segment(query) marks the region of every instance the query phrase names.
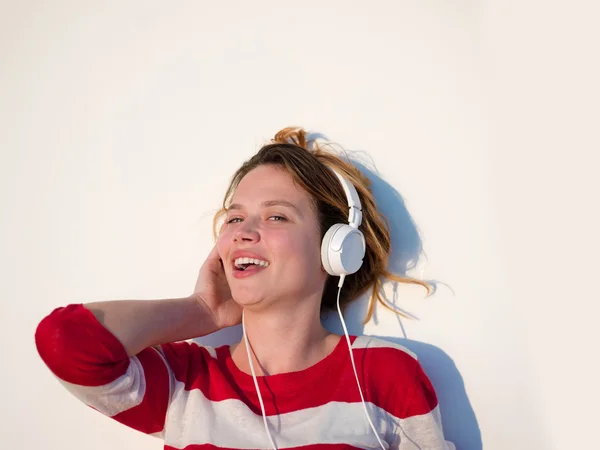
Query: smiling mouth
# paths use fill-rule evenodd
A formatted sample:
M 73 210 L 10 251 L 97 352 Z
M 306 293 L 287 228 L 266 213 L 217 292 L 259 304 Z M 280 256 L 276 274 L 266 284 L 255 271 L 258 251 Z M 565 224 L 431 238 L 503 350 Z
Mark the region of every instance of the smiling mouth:
M 270 263 L 266 261 L 254 258 L 243 257 L 241 258 L 237 258 L 234 262 L 234 270 L 239 271 L 254 271 L 264 269 L 270 265 Z

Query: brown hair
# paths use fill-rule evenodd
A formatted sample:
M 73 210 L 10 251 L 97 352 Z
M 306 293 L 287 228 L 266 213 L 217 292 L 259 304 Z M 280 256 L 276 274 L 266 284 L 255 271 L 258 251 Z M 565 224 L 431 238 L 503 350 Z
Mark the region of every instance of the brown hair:
M 360 228 L 366 240 L 366 253 L 361 267 L 358 272 L 346 278 L 340 297 L 340 305 L 343 309 L 352 301 L 372 288 L 372 293 L 369 303 L 365 324 L 372 317 L 376 300 L 394 312 L 404 315 L 401 311 L 395 310 L 384 301 L 380 293 L 384 277 L 397 282 L 416 284 L 426 287 L 428 294 L 433 290 L 428 283 L 418 280 L 394 274 L 386 270 L 391 249 L 391 239 L 388 220 L 377 209 L 374 197 L 370 189 L 370 180 L 355 167 L 331 152 L 325 150 L 314 141 L 307 141 L 307 134 L 303 129 L 289 127 L 278 132 L 268 145 L 264 146 L 235 172 L 224 197 L 222 209 L 218 211 L 213 220 L 213 234 L 217 238 L 217 223 L 224 214 L 238 185 L 244 176 L 257 167 L 266 164 L 277 165 L 287 170 L 297 184 L 307 191 L 314 200 L 314 206 L 320 222 L 321 238 L 332 225 L 338 223 L 348 223 L 348 205 L 346 195 L 336 176 L 328 167 L 333 168 L 351 182 L 357 190 L 362 206 L 363 219 Z M 337 277 L 328 276 L 321 301 L 321 309 L 336 309 L 337 289 Z

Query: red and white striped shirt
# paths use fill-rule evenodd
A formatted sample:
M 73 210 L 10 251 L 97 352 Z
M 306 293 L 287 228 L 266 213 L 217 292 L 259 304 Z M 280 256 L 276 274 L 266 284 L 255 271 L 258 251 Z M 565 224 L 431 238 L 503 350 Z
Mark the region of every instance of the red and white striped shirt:
M 40 322 L 36 332 L 36 343 L 40 356 L 68 390 L 88 405 L 119 422 L 140 431 L 164 439 L 164 449 L 270 449 L 252 377 L 238 369 L 232 360 L 228 346 L 213 348 L 184 341 L 148 348 L 129 358 L 121 343 L 83 305 L 70 305 L 55 310 Z M 271 432 L 278 449 L 332 449 L 381 448 L 366 419 L 351 364 L 345 339 L 341 339 L 332 353 L 316 364 L 302 371 L 258 377 Z M 382 440 L 392 449 L 455 449 L 452 444 L 444 440 L 437 397 L 431 384 L 414 355 L 403 347 L 373 337 L 353 336 L 351 340 L 358 374 L 369 414 Z

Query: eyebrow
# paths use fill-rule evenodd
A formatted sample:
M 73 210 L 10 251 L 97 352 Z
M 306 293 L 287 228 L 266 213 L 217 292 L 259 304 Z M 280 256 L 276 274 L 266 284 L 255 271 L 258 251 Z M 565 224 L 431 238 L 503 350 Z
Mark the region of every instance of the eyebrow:
M 295 210 L 300 215 L 300 211 L 297 206 L 290 202 L 286 200 L 280 199 L 275 200 L 270 200 L 262 202 L 261 206 L 264 207 L 279 206 L 283 206 L 291 208 Z M 230 205 L 226 210 L 227 211 L 244 209 L 244 207 L 240 204 L 235 203 Z

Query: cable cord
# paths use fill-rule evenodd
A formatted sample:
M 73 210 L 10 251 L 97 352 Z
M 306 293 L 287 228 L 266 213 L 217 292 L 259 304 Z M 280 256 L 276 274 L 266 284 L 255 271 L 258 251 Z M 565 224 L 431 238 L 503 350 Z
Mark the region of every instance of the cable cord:
M 242 310 L 242 326 L 248 358 L 249 363 L 254 383 L 261 409 L 264 424 L 267 435 L 273 450 L 278 450 L 271 435 L 269 428 L 264 405 L 262 397 L 260 391 L 254 367 L 250 350 L 250 346 L 245 327 L 244 313 Z
M 365 400 L 362 392 L 353 355 L 352 346 L 350 340 L 348 331 L 341 311 L 340 304 L 340 295 L 342 286 L 344 282 L 345 277 L 346 276 L 342 275 L 338 284 L 337 307 L 342 326 L 347 343 L 349 351 L 351 361 L 360 396 L 365 414 L 369 424 L 379 444 L 383 450 L 387 450 L 387 447 L 383 443 L 380 438 L 370 417 L 367 409 Z

